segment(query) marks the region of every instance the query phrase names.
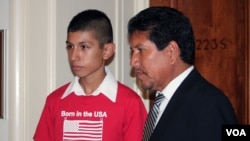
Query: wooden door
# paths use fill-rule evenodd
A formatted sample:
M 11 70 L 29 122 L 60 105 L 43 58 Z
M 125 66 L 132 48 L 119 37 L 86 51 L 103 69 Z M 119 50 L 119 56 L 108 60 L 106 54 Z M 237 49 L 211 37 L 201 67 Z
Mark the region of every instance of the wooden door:
M 150 0 L 150 6 L 156 6 L 163 5 L 172 7 L 178 9 L 188 16 L 192 22 L 196 40 L 196 60 L 195 65 L 202 75 L 215 85 L 224 91 L 232 103 L 238 119 L 241 124 L 250 124 L 249 100 L 249 59 L 249 20 L 249 4 L 248 0 Z

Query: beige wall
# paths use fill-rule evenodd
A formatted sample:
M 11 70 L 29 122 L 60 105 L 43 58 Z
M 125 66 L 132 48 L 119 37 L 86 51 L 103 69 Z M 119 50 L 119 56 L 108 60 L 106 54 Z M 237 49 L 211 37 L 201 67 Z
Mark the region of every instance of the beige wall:
M 7 30 L 9 26 L 8 21 L 8 10 L 9 4 L 8 0 L 0 0 L 0 30 L 4 30 L 6 32 L 6 28 Z M 6 118 L 6 117 L 3 118 L 5 119 L 0 119 L 0 134 L 1 140 L 6 141 L 7 141 L 8 126 L 8 122 Z M 7 101 L 6 97 L 7 93 L 6 94 L 5 89 L 3 90 L 2 88 L 2 93 L 1 91 L 0 96 L 2 96 L 2 101 L 0 103 L 4 104 L 2 105 L 0 106 L 7 105 Z M 4 109 L 1 109 L 4 113 L 5 117 L 7 113 L 7 106 L 4 106 Z M 5 41 L 5 46 L 7 46 L 7 38 Z M 1 48 L 1 51 L 3 52 L 6 50 Z M 4 84 L 2 80 L 3 85 L 3 89 L 5 86 L 5 82 Z M 3 55 L 2 53 L 1 57 L 5 57 Z M 5 77 L 0 77 L 3 78 L 5 79 Z M 0 63 L 2 64 L 5 62 Z M 3 60 L 3 59 L 4 58 L 0 59 Z M 6 35 L 8 34 L 4 34 Z
M 104 11 L 111 19 L 114 28 L 115 42 L 117 46 L 115 59 L 110 65 L 111 70 L 120 81 L 128 85 L 132 88 L 140 93 L 135 84 L 133 79 L 129 75 L 129 49 L 126 38 L 126 28 L 128 19 L 140 10 L 148 6 L 148 0 L 72 0 L 2 0 L 9 4 L 5 10 L 9 16 L 6 28 L 8 36 L 6 56 L 6 82 L 6 118 L 0 121 L 0 133 L 1 141 L 31 141 L 33 134 L 44 104 L 46 96 L 53 90 L 59 86 L 71 80 L 72 76 L 68 66 L 65 49 L 66 28 L 69 21 L 75 14 L 85 9 L 94 8 Z M 2 27 L 0 19 L 0 29 Z

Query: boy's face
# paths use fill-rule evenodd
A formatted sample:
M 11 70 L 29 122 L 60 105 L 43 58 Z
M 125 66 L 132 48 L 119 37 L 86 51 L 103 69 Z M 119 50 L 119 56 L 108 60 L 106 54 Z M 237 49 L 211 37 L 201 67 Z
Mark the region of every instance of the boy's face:
M 91 31 L 77 31 L 75 32 L 69 32 L 67 35 L 66 45 L 70 67 L 74 75 L 75 75 L 81 78 L 85 78 L 87 77 L 94 78 L 90 76 L 93 76 L 99 74 L 99 72 L 103 72 L 103 69 L 105 64 L 104 49 L 99 46 L 99 41 L 95 38 L 95 33 Z

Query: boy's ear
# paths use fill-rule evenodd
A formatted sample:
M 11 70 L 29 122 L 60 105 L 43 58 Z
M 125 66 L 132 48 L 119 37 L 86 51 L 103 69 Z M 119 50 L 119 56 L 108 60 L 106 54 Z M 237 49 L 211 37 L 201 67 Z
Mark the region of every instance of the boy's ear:
M 103 50 L 104 48 L 103 53 L 103 59 L 106 60 L 110 59 L 114 54 L 115 50 L 115 46 L 114 43 L 107 43 L 105 44 Z

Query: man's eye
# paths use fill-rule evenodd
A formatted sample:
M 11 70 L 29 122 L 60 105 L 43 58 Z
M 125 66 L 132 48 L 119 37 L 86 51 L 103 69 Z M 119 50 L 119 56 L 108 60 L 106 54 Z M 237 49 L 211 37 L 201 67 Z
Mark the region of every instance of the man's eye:
M 131 55 L 135 53 L 142 53 L 143 52 L 143 48 L 132 48 L 131 47 L 130 52 Z
M 140 48 L 136 49 L 139 51 L 137 52 L 141 52 L 140 53 L 144 50 Z

